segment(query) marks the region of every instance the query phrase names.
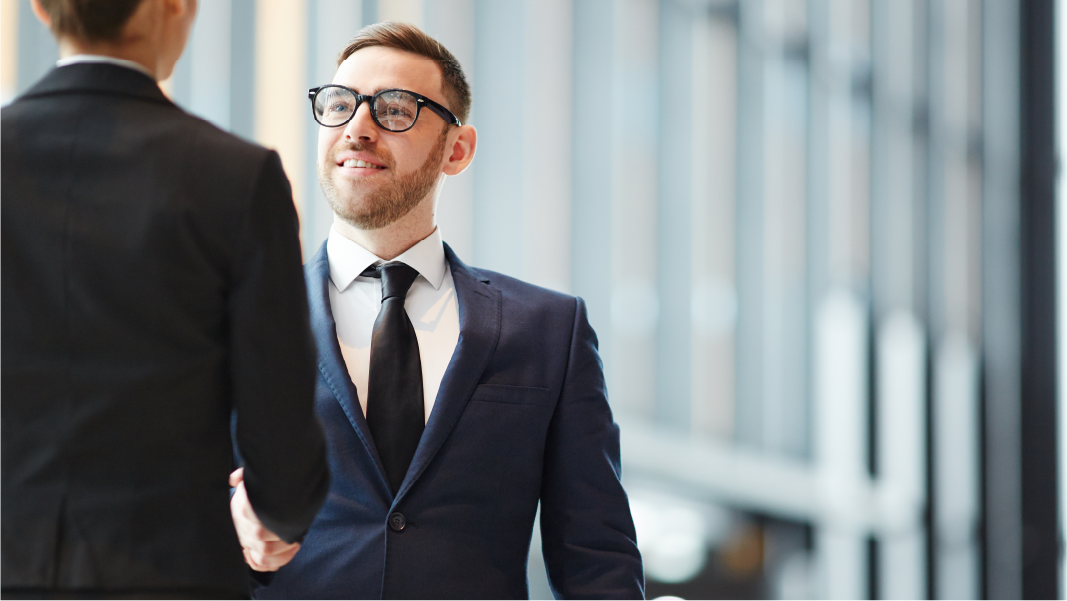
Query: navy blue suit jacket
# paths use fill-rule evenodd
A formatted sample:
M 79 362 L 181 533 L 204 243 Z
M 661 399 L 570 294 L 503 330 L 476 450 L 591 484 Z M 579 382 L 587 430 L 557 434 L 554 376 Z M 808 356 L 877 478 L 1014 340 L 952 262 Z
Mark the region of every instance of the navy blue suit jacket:
M 329 269 L 325 244 L 306 267 L 312 325 L 318 347 L 317 411 L 326 432 L 332 480 L 329 496 L 293 561 L 273 575 L 269 586 L 256 591 L 259 598 L 527 598 L 527 562 L 536 510 L 540 499 L 543 549 L 550 582 L 557 596 L 567 598 L 642 598 L 642 567 L 627 499 L 620 481 L 619 432 L 609 409 L 597 341 L 581 299 L 540 288 L 497 273 L 469 268 L 445 245 L 458 299 L 460 337 L 410 469 L 395 499 L 391 494 L 376 449 L 339 349 L 328 293 Z M 400 531 L 389 528 L 389 516 L 402 513 L 407 525 Z

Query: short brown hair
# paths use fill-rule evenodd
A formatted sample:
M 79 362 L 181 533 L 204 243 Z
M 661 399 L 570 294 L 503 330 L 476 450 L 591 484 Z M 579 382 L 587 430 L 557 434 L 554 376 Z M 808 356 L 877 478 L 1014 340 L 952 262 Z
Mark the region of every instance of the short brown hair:
M 410 52 L 437 62 L 442 72 L 445 99 L 451 110 L 462 123 L 467 122 L 471 104 L 471 96 L 470 87 L 459 63 L 449 50 L 433 38 L 414 25 L 396 22 L 382 22 L 363 27 L 338 55 L 338 66 L 356 51 L 366 48 L 380 46 Z
M 39 0 L 41 6 L 50 18 L 52 33 L 57 36 L 69 36 L 79 39 L 96 42 L 114 42 L 119 40 L 124 27 L 143 0 Z

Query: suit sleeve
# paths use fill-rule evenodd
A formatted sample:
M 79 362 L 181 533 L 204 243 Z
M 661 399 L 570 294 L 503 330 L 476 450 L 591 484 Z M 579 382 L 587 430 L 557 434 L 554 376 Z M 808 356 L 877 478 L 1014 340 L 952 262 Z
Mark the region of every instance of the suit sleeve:
M 597 349 L 597 339 L 588 321 L 584 302 L 578 298 L 567 370 L 559 400 L 549 428 L 541 493 L 541 522 L 543 551 L 551 587 L 558 598 L 594 598 L 639 599 L 645 594 L 641 558 L 636 543 L 636 535 L 626 495 L 621 484 L 619 429 L 613 420 L 608 403 L 602 365 Z
M 298 234 L 298 223 L 289 183 L 277 154 L 271 151 L 260 171 L 238 235 L 229 306 L 232 394 L 237 415 L 235 441 L 244 462 L 245 485 L 251 505 L 263 524 L 286 542 L 301 540 L 326 496 L 329 480 L 323 433 L 314 413 L 315 351 L 311 335 Z

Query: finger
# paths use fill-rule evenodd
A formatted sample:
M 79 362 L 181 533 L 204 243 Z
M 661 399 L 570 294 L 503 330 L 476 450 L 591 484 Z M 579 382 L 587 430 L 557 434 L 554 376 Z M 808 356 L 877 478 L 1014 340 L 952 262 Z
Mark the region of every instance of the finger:
M 247 494 L 242 483 L 238 483 L 235 487 L 234 493 L 231 497 L 231 512 L 235 515 L 238 513 L 243 513 L 244 506 L 248 504 Z
M 263 568 L 256 560 L 251 552 L 247 549 L 242 549 L 243 553 L 244 559 L 247 565 L 251 568 L 257 571 L 266 571 L 260 568 Z
M 244 468 L 242 467 L 235 470 L 230 474 L 229 479 L 229 485 L 232 487 L 236 487 L 239 483 L 243 481 L 243 474 Z
M 236 487 L 235 491 L 231 498 L 230 503 L 231 515 L 235 525 L 239 530 L 243 527 L 247 529 L 249 525 L 258 525 L 259 521 L 251 511 L 250 503 L 247 496 L 243 483 L 239 483 Z
M 234 495 L 231 499 L 231 516 L 234 527 L 241 545 L 246 548 L 269 541 L 280 540 L 275 534 L 261 524 L 252 511 L 242 483 L 238 485 Z
M 267 545 L 286 544 L 270 531 L 259 525 L 251 524 L 244 520 L 239 518 L 235 523 L 235 527 L 241 545 L 246 548 L 253 548 L 257 550 L 262 550 Z
M 274 557 L 273 561 L 280 567 L 281 567 L 289 563 L 295 556 L 300 549 L 300 544 L 295 544 L 283 553 L 273 556 Z
M 278 541 L 268 542 L 247 539 L 241 542 L 242 547 L 255 555 L 258 561 L 262 561 L 263 558 L 283 555 L 291 551 L 294 547 L 298 548 L 298 545 Z
M 231 513 L 233 514 L 235 521 L 240 518 L 252 525 L 261 526 L 261 522 L 256 515 L 251 505 L 243 482 L 239 482 L 236 487 L 234 494 L 231 498 Z
M 265 527 L 255 514 L 248 498 L 243 482 L 239 482 L 231 499 L 231 517 L 240 542 L 242 547 L 251 548 L 261 552 L 264 548 L 263 544 L 274 542 L 285 545 L 275 533 Z
M 231 506 L 236 505 L 245 518 L 256 524 L 260 523 L 252 510 L 245 486 L 242 480 L 236 485 L 234 494 L 231 500 Z
M 254 550 L 245 550 L 246 558 L 246 563 L 253 569 L 257 571 L 264 572 L 275 571 L 279 566 L 274 566 L 268 558 Z
M 291 552 L 294 548 L 298 549 L 300 544 L 294 543 L 288 543 L 280 541 L 262 542 L 256 541 L 245 547 L 263 557 L 269 557 L 283 555 Z
M 277 535 L 264 526 L 256 514 L 248 498 L 246 490 L 242 481 L 238 486 L 234 496 L 236 500 L 236 508 L 239 512 L 241 517 L 246 525 L 250 530 L 249 535 L 261 540 L 273 541 L 282 540 Z M 235 504 L 233 499 L 231 499 L 231 509 L 235 509 Z
M 245 523 L 245 534 L 250 539 L 262 543 L 281 541 L 281 540 L 278 536 L 268 529 L 259 524 Z
M 253 550 L 248 551 L 248 555 L 252 558 L 249 564 L 255 570 L 264 572 L 269 571 L 275 571 L 282 567 L 291 561 L 300 548 L 299 544 L 293 544 L 283 553 L 276 555 L 262 555 Z
M 281 566 L 273 566 L 263 563 L 255 562 L 257 561 L 253 560 L 247 564 L 254 570 L 258 572 L 272 572 L 276 571 Z
M 279 566 L 273 566 L 261 559 L 257 559 L 257 555 L 253 552 L 248 552 L 248 556 L 246 559 L 246 563 L 254 570 L 260 572 L 272 572 L 277 570 Z

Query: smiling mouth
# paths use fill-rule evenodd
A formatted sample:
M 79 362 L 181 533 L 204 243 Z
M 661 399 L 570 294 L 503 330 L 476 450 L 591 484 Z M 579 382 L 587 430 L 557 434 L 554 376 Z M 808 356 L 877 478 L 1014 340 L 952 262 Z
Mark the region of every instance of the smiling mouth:
M 348 159 L 342 162 L 342 166 L 348 168 L 362 168 L 379 169 L 383 169 L 386 167 L 381 166 L 361 160 L 357 159 Z

